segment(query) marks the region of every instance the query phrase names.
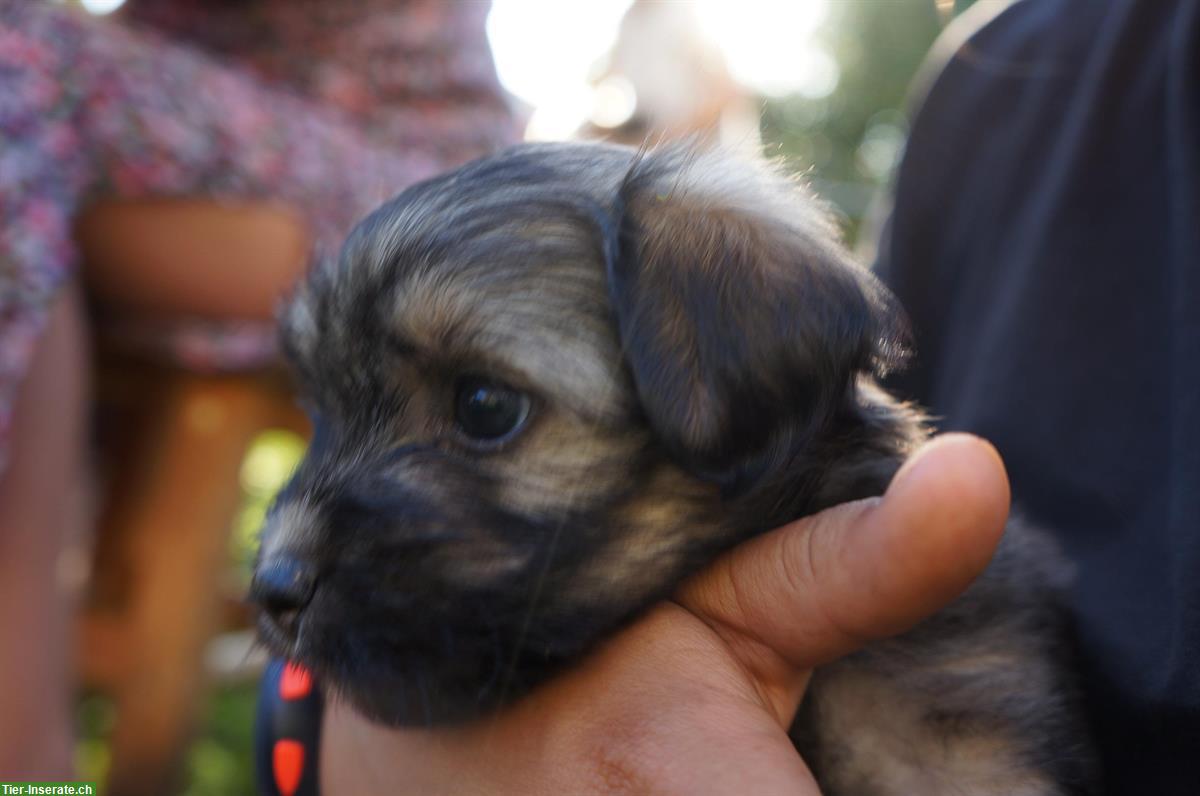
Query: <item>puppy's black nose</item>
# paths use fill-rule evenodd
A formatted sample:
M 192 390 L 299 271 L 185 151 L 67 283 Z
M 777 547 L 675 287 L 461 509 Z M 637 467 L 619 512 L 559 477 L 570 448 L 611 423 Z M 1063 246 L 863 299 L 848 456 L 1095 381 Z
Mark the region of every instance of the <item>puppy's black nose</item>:
M 261 606 L 284 632 L 292 634 L 299 614 L 309 603 L 316 586 L 316 577 L 314 569 L 311 565 L 287 555 L 277 555 L 260 563 L 254 575 L 250 589 L 250 597 Z

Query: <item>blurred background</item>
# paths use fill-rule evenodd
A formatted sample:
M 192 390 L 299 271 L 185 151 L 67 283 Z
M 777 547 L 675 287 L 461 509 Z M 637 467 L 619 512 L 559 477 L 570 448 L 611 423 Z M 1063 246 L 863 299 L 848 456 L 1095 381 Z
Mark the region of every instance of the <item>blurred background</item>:
M 762 152 L 803 176 L 836 212 L 849 242 L 854 243 L 901 154 L 906 136 L 906 99 L 912 80 L 936 36 L 969 2 L 958 0 L 699 0 L 693 2 L 496 0 L 487 19 L 487 34 L 501 82 L 524 121 L 527 140 L 594 138 L 636 144 L 683 137 Z M 304 419 L 275 405 L 290 401 L 275 374 L 212 381 L 200 376 L 176 390 L 167 410 L 159 403 L 145 433 L 169 463 L 171 440 L 201 431 L 209 435 L 204 445 L 189 437 L 189 453 L 170 476 L 231 495 L 228 511 L 203 518 L 220 544 L 217 564 L 205 574 L 222 596 L 220 614 L 203 634 L 195 702 L 161 706 L 167 722 L 185 721 L 198 728 L 184 745 L 181 795 L 204 796 L 252 794 L 251 739 L 257 680 L 262 665 L 242 602 L 257 533 L 268 504 L 304 452 Z M 117 592 L 124 573 L 105 564 L 102 544 L 97 573 L 100 583 L 82 643 L 86 686 L 79 700 L 77 759 L 83 779 L 104 780 L 114 762 L 112 740 L 117 715 L 112 684 L 123 679 L 121 654 L 103 641 L 105 581 Z M 111 413 L 146 416 L 138 385 L 155 381 L 154 373 L 131 377 L 126 370 L 118 381 L 101 389 Z M 121 15 L 122 0 L 73 0 L 91 15 Z M 134 476 L 129 494 L 150 488 Z
M 933 41 L 951 18 L 973 3 L 969 0 L 695 0 L 691 2 L 590 2 L 571 4 L 525 0 L 496 0 L 489 18 L 488 31 L 500 79 L 531 113 L 525 136 L 534 141 L 590 136 L 634 144 L 690 136 L 759 151 L 801 174 L 840 216 L 851 239 L 901 154 L 906 131 L 905 108 L 909 84 Z

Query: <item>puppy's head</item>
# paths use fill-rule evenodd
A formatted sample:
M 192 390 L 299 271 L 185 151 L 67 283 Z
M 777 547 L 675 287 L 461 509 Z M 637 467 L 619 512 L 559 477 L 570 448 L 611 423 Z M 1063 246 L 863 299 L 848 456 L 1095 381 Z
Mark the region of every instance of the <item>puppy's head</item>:
M 275 650 L 307 664 L 368 715 L 393 723 L 459 720 L 489 710 L 536 684 L 657 598 L 725 546 L 843 494 L 868 477 L 853 453 L 882 435 L 855 383 L 895 353 L 893 319 L 885 294 L 867 273 L 848 263 L 813 202 L 764 168 L 674 150 L 648 154 L 597 145 L 524 146 L 413 187 L 379 209 L 352 233 L 336 267 L 318 271 L 302 286 L 284 316 L 284 338 L 317 429 L 309 453 L 270 513 L 252 592 L 264 609 L 261 634 Z

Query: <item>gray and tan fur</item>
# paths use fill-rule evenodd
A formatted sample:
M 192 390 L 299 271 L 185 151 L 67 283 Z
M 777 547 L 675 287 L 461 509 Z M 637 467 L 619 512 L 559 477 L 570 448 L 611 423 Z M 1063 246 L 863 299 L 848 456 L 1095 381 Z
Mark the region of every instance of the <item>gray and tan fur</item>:
M 336 266 L 312 273 L 284 314 L 285 345 L 315 418 L 315 442 L 266 524 L 256 583 L 266 643 L 308 665 L 364 713 L 393 724 L 456 722 L 496 708 L 563 669 L 723 550 L 757 533 L 838 503 L 882 493 L 899 464 L 927 434 L 920 416 L 876 386 L 874 376 L 900 359 L 905 345 L 900 315 L 877 280 L 848 260 L 816 202 L 766 167 L 676 149 L 645 153 L 606 145 L 522 146 L 410 188 L 375 212 L 352 233 Z M 819 669 L 795 723 L 793 737 L 828 794 L 1089 794 L 1092 771 L 1075 691 L 1059 594 L 1065 578 L 1056 552 L 1040 535 L 1013 523 L 990 570 L 953 606 L 904 635 Z M 454 410 L 466 377 L 482 377 L 529 398 L 528 419 L 510 436 L 489 444 L 465 435 Z

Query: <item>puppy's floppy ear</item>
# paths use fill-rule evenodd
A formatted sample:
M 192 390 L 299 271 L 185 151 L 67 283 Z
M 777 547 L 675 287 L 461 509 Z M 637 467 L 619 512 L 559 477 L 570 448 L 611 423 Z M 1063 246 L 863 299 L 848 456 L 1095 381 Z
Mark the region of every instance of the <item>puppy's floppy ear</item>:
M 619 189 L 617 239 L 607 255 L 609 287 L 625 355 L 649 422 L 673 456 L 699 475 L 738 489 L 781 444 L 791 446 L 828 423 L 858 373 L 896 364 L 903 350 L 903 322 L 889 294 L 868 271 L 851 263 L 815 201 L 766 166 L 739 161 L 721 153 L 700 154 L 670 148 L 638 157 Z

